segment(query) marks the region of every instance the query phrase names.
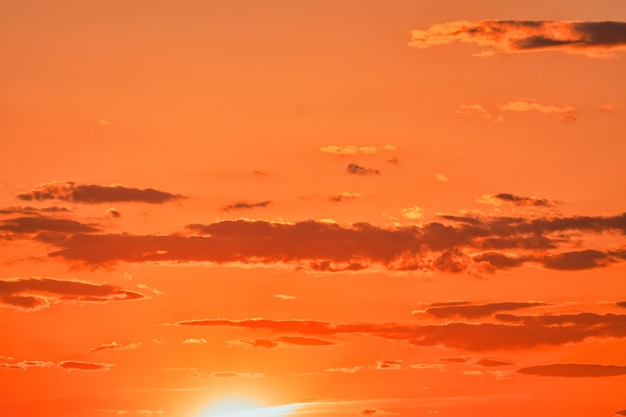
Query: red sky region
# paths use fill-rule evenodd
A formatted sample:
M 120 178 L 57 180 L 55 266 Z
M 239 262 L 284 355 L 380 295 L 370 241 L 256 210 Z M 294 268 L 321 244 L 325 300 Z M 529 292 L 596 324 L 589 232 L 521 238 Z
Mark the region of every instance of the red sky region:
M 626 6 L 617 0 L 507 3 L 491 0 L 426 2 L 421 0 L 269 1 L 19 1 L 0 1 L 5 63 L 1 69 L 0 268 L 0 415 L 10 417 L 45 415 L 52 417 L 161 416 L 191 417 L 318 416 L 613 416 L 626 415 L 626 284 L 626 184 L 623 167 L 626 52 Z

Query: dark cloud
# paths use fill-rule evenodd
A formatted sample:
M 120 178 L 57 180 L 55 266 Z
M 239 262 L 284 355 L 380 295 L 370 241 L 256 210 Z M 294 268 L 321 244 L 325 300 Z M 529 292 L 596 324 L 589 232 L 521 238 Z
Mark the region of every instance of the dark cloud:
M 562 253 L 545 257 L 543 263 L 548 268 L 558 270 L 583 270 L 604 267 L 619 260 L 609 254 L 596 250 L 584 250 L 582 251 L 577 251 Z
M 521 374 L 551 377 L 606 377 L 626 375 L 626 366 L 605 365 L 591 364 L 579 364 L 569 363 L 567 364 L 556 364 L 533 366 L 519 369 L 517 372 Z
M 552 206 L 553 203 L 544 198 L 534 197 L 523 197 L 508 193 L 501 193 L 493 195 L 495 199 L 520 206 Z
M 326 336 L 346 334 L 356 334 L 373 336 L 407 342 L 416 346 L 432 346 L 441 345 L 451 348 L 469 351 L 483 351 L 503 349 L 528 349 L 540 346 L 559 345 L 583 341 L 590 338 L 626 338 L 626 315 L 582 313 L 576 315 L 530 316 L 496 315 L 500 323 L 469 322 L 448 322 L 444 324 L 410 325 L 393 323 L 381 324 L 350 324 L 303 320 L 279 320 L 257 319 L 232 320 L 222 319 L 194 320 L 178 322 L 182 326 L 226 326 L 253 329 L 263 329 L 282 333 L 291 332 L 309 336 Z
M 626 214 L 607 217 L 589 217 L 585 216 L 528 218 L 518 217 L 495 217 L 477 218 L 470 222 L 457 222 L 453 225 L 434 222 L 418 225 L 385 228 L 364 223 L 342 226 L 329 222 L 303 221 L 295 223 L 280 223 L 265 221 L 230 220 L 207 224 L 194 224 L 187 226 L 187 234 L 162 235 L 96 234 L 76 233 L 70 236 L 57 236 L 53 234 L 39 234 L 36 239 L 59 248 L 50 255 L 91 265 L 108 264 L 120 261 L 131 262 L 171 261 L 176 262 L 206 261 L 220 264 L 230 262 L 271 263 L 291 263 L 298 269 L 333 272 L 362 270 L 375 265 L 398 271 L 493 272 L 499 269 L 510 269 L 533 263 L 556 270 L 579 270 L 606 266 L 626 259 L 626 250 L 587 249 L 570 252 L 558 251 L 561 246 L 581 245 L 579 232 L 598 234 L 609 232 L 621 239 L 626 233 Z M 0 230 L 14 231 L 54 229 L 76 231 L 94 231 L 92 226 L 47 219 L 25 218 L 31 220 L 6 220 Z M 522 250 L 527 253 L 513 256 L 493 250 L 494 246 L 503 251 Z
M 514 363 L 507 361 L 497 360 L 485 358 L 473 362 L 477 365 L 484 367 L 498 367 L 511 365 Z
M 400 165 L 400 161 L 398 160 L 399 159 L 394 157 L 394 158 L 389 159 L 387 162 L 390 164 L 395 166 L 399 166 Z
M 99 229 L 92 225 L 82 223 L 72 220 L 44 217 L 19 217 L 0 221 L 0 230 L 17 234 L 32 234 L 40 232 L 75 233 L 89 233 L 98 231 Z
M 476 318 L 488 316 L 501 311 L 508 311 L 547 305 L 545 303 L 537 302 L 496 302 L 498 303 L 478 304 L 458 304 L 439 306 L 431 306 L 426 309 L 424 313 L 437 318 L 462 317 L 469 318 Z
M 150 188 L 146 189 L 130 188 L 120 185 L 112 185 L 108 186 L 98 185 L 78 185 L 72 182 L 64 183 L 52 183 L 42 184 L 28 192 L 17 195 L 17 198 L 24 201 L 37 201 L 54 200 L 52 199 L 77 203 L 94 204 L 114 202 L 140 202 L 154 204 L 161 204 L 166 202 L 175 201 L 184 198 L 184 196 L 169 193 Z
M 379 170 L 371 168 L 366 168 L 353 163 L 352 163 L 348 165 L 347 170 L 348 173 L 351 174 L 363 176 L 381 175 L 381 172 Z
M 0 280 L 0 304 L 27 310 L 35 309 L 44 307 L 55 301 L 94 302 L 103 302 L 138 299 L 143 298 L 143 294 L 125 290 L 119 287 L 106 284 L 96 284 L 78 281 L 47 278 L 19 278 Z
M 618 302 L 615 304 L 619 307 L 626 308 L 626 301 L 621 301 L 623 302 Z
M 492 51 L 511 52 L 522 52 L 548 50 L 558 50 L 573 53 L 582 53 L 591 57 L 606 56 L 610 50 L 626 47 L 626 23 L 611 21 L 584 22 L 574 21 L 530 21 L 508 20 L 489 20 L 477 22 L 459 21 L 433 25 L 427 30 L 414 30 L 412 34 L 412 40 L 408 45 L 420 48 L 425 48 L 452 43 L 458 41 L 475 44 L 488 48 Z
M 112 217 L 116 218 L 120 218 L 122 215 L 119 211 L 113 208 L 109 208 L 106 212 L 112 216 Z
M 272 201 L 266 200 L 260 202 L 252 203 L 245 201 L 241 201 L 230 204 L 222 207 L 221 210 L 226 211 L 247 210 L 262 207 L 266 207 L 272 203 Z
M 343 192 L 343 193 L 329 197 L 328 201 L 335 202 L 341 202 L 345 200 L 357 199 L 358 198 L 362 197 L 362 193 L 350 192 Z
M 29 206 L 24 207 L 8 207 L 0 210 L 0 214 L 3 215 L 19 214 L 36 215 L 42 213 L 65 213 L 71 211 L 65 207 L 53 206 L 41 208 L 37 208 Z
M 626 416 L 626 409 L 622 410 L 619 410 L 614 413 L 614 415 L 621 416 Z

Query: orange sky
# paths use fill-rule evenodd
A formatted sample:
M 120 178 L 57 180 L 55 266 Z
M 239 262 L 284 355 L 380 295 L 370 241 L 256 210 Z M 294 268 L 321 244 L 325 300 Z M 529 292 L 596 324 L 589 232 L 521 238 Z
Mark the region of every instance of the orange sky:
M 626 201 L 625 197 L 626 5 L 622 0 L 472 1 L 372 0 L 179 0 L 0 0 L 1 65 L 0 134 L 0 415 L 64 417 L 151 416 L 175 417 L 350 416 L 626 416 Z

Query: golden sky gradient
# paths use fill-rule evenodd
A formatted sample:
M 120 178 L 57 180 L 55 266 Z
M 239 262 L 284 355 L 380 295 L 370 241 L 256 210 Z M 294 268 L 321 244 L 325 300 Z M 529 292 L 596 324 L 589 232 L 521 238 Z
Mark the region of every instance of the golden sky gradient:
M 123 416 L 203 417 L 322 416 L 345 417 L 626 416 L 626 178 L 624 166 L 626 124 L 626 4 L 623 0 L 506 2 L 499 0 L 228 0 L 0 0 L 1 97 L 0 102 L 0 416 L 92 417 Z

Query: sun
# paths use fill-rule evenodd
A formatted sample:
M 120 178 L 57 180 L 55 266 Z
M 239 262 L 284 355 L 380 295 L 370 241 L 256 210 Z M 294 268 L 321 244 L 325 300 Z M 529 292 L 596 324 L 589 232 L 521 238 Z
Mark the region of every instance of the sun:
M 275 406 L 264 406 L 252 400 L 243 398 L 232 398 L 219 401 L 213 404 L 196 417 L 282 417 L 290 415 L 294 411 L 302 405 L 298 403 L 286 404 Z

